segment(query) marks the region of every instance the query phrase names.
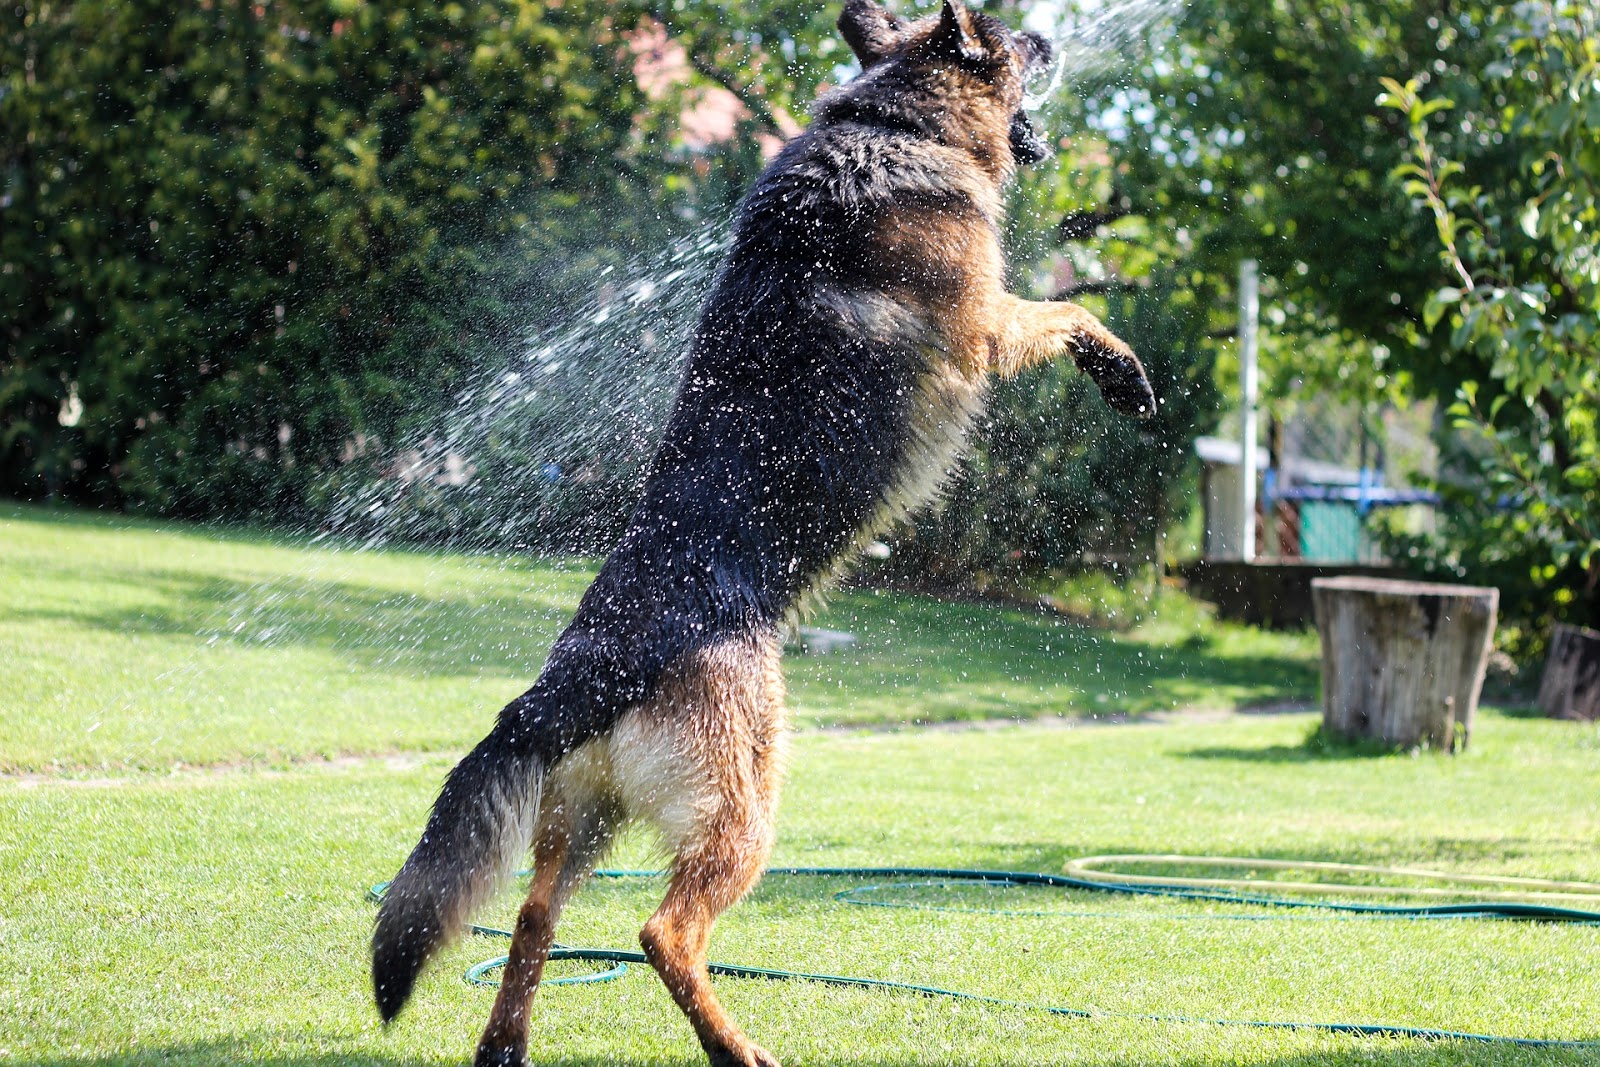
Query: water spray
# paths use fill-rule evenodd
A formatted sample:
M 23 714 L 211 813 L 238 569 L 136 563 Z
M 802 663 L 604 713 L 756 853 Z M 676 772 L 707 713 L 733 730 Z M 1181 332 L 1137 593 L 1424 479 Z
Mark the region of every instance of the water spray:
M 1024 96 L 1024 108 L 1037 112 L 1053 100 L 1066 82 L 1080 87 L 1120 71 L 1146 51 L 1153 36 L 1176 18 L 1188 0 L 1131 0 L 1105 4 L 1086 12 L 1054 0 L 1034 6 L 1023 20 L 1026 28 L 1043 34 L 1054 45 L 1055 57 L 1048 77 L 1041 86 Z

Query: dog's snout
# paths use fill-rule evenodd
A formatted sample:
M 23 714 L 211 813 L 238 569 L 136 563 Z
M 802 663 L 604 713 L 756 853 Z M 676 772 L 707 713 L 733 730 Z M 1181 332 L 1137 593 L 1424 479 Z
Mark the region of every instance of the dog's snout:
M 1054 49 L 1051 43 L 1040 33 L 1030 31 L 1019 34 L 1028 66 L 1032 70 L 1042 69 L 1052 61 Z

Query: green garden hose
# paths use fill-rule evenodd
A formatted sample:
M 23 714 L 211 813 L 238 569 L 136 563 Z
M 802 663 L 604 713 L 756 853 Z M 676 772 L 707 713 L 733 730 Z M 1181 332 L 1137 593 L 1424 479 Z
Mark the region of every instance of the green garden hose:
M 1563 906 L 1578 900 L 1600 901 L 1600 884 L 1472 875 L 1348 864 L 1175 855 L 1122 854 L 1080 858 L 1068 863 L 1065 874 L 913 867 L 776 867 L 765 872 L 770 876 L 838 877 L 856 879 L 920 879 L 913 883 L 858 886 L 836 892 L 833 898 L 849 904 L 951 910 L 923 904 L 887 903 L 864 898 L 884 889 L 965 883 L 1002 887 L 1033 886 L 1147 897 L 1165 897 L 1299 911 L 1311 909 L 1333 912 L 1342 918 L 1430 920 L 1514 920 L 1600 925 L 1600 912 Z M 910 993 L 1083 1019 L 1102 1018 L 1310 1031 L 1357 1036 L 1463 1041 L 1548 1049 L 1600 1049 L 1600 1041 L 1513 1037 L 1391 1024 L 1202 1018 L 1168 1014 L 1128 1013 L 1032 1003 L 913 983 L 711 962 L 710 974 L 729 977 L 809 981 L 828 985 Z M 1249 879 L 1210 879 L 1116 874 L 1099 868 L 1143 863 L 1224 866 L 1431 879 L 1469 886 L 1512 887 L 1491 890 L 1414 888 L 1325 882 L 1265 882 Z M 545 979 L 544 985 L 586 984 L 620 978 L 629 963 L 648 962 L 639 950 L 553 946 L 549 959 L 605 963 L 605 968 L 589 974 Z M 1327 894 L 1472 895 L 1473 899 L 1457 903 L 1420 905 L 1335 902 L 1256 893 L 1261 886 L 1280 891 L 1310 891 Z M 488 976 L 506 963 L 504 956 L 473 965 L 463 977 L 471 984 L 493 986 L 499 983 Z M 597 878 L 656 877 L 657 871 L 598 870 Z M 473 924 L 469 929 L 477 935 L 510 938 L 511 932 Z M 380 901 L 389 883 L 372 886 L 368 896 Z M 964 909 L 1004 915 L 1049 913 Z M 1227 915 L 1212 918 L 1259 918 L 1263 916 Z M 1540 902 L 1560 899 L 1562 906 Z
M 1600 905 L 1600 884 L 1508 876 L 1464 874 L 1417 869 L 1315 861 L 1281 860 L 1171 854 L 1115 854 L 1079 858 L 1066 863 L 1065 874 L 1085 881 L 1126 884 L 1132 880 L 1129 875 L 1098 870 L 1103 866 L 1157 863 L 1278 870 L 1303 870 L 1339 875 L 1369 875 L 1423 879 L 1456 883 L 1450 887 L 1415 887 L 1345 883 L 1328 881 L 1306 882 L 1276 881 L 1265 883 L 1278 892 L 1297 891 L 1342 895 L 1443 897 L 1448 896 L 1469 896 L 1479 901 L 1589 901 Z M 1139 885 L 1202 889 L 1253 890 L 1264 885 L 1257 879 L 1203 879 L 1188 877 L 1143 876 L 1137 879 Z

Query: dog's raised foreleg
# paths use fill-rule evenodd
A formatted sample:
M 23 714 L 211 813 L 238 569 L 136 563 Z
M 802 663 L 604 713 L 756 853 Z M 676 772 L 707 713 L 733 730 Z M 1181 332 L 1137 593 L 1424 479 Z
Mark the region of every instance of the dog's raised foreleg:
M 1075 303 L 1027 301 L 1004 293 L 989 313 L 998 326 L 991 335 L 996 341 L 991 361 L 994 371 L 1008 377 L 1064 353 L 1070 353 L 1079 369 L 1093 378 L 1108 405 L 1126 415 L 1147 419 L 1155 412 L 1155 398 L 1136 353 L 1089 312 Z
M 557 794 L 545 798 L 535 842 L 534 879 L 528 895 L 519 912 L 496 1000 L 476 1051 L 475 1067 L 522 1067 L 526 1063 L 531 1003 L 547 962 L 561 908 L 592 869 L 611 841 L 612 822 L 600 811 L 573 812 L 572 801 Z
M 972 219 L 929 212 L 907 212 L 881 226 L 879 252 L 885 268 L 909 279 L 908 288 L 939 323 L 958 365 L 971 375 L 991 371 L 1007 377 L 1066 353 L 1093 379 L 1108 403 L 1119 412 L 1136 417 L 1153 416 L 1156 402 L 1143 368 L 1133 350 L 1087 310 L 1069 301 L 1026 301 L 1004 290 L 1004 260 L 992 229 L 973 225 Z

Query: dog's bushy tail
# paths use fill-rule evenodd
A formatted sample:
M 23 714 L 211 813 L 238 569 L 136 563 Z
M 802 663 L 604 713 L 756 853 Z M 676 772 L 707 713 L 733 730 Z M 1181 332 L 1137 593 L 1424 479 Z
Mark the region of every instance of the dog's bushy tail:
M 372 942 L 374 995 L 384 1022 L 391 1021 L 407 1001 L 423 964 L 462 931 L 473 911 L 491 895 L 515 869 L 530 844 L 538 811 L 544 768 L 539 756 L 523 751 L 497 727 L 452 770 L 435 803 L 422 837 L 383 897 Z

